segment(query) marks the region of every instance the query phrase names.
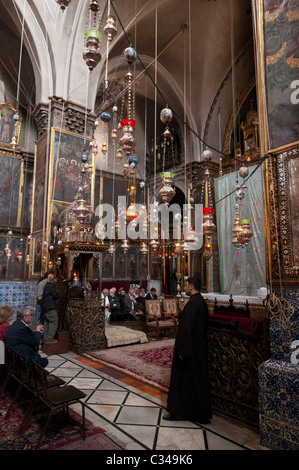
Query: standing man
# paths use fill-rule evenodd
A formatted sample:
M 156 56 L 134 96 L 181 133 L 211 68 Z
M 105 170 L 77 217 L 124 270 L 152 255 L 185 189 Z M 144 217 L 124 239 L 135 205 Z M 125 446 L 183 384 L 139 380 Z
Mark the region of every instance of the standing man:
M 42 297 L 44 288 L 47 282 L 48 272 L 46 272 L 38 283 L 37 285 L 36 296 L 37 300 L 36 307 L 36 315 L 38 324 L 43 324 L 43 320 L 42 303 Z
M 185 293 L 190 296 L 190 299 L 183 309 L 178 327 L 177 336 L 175 342 L 167 407 L 168 413 L 162 419 L 169 420 L 183 419 L 196 421 L 202 424 L 208 424 L 212 416 L 212 412 L 209 387 L 208 364 L 208 308 L 200 292 L 200 278 L 194 276 L 187 280 L 185 286 Z
M 55 276 L 53 273 L 49 273 L 47 277 L 47 282 L 45 286 L 43 291 L 42 302 L 42 306 L 44 314 L 44 343 L 52 344 L 53 343 L 57 343 L 55 336 L 58 326 L 58 317 L 56 307 L 56 302 L 58 298 L 58 294 L 56 290 L 54 282 Z

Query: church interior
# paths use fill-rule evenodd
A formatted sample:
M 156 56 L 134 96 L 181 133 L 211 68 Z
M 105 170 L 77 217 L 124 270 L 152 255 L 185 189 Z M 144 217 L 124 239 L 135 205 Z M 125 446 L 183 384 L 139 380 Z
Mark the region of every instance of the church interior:
M 129 450 L 299 450 L 299 369 L 299 226 L 296 175 L 299 171 L 299 4 L 297 0 L 25 0 L 1 1 L 0 35 L 3 46 L 0 51 L 0 306 L 12 306 L 14 321 L 18 310 L 28 306 L 36 310 L 36 286 L 46 272 L 54 273 L 57 292 L 58 341 L 40 346 L 40 353 L 49 359 L 48 370 L 85 392 L 86 418 L 105 429 L 111 440 L 102 449 Z M 214 419 L 205 427 L 192 422 L 162 423 L 168 388 L 125 373 L 130 368 L 123 348 L 154 347 L 174 341 L 180 306 L 189 301 L 184 291 L 185 280 L 199 273 L 202 293 L 210 310 L 208 327 L 210 384 Z M 146 295 L 154 288 L 158 298 L 132 310 L 130 316 L 108 313 L 102 291 L 141 289 Z M 106 357 L 115 357 L 118 364 L 124 364 L 113 368 Z

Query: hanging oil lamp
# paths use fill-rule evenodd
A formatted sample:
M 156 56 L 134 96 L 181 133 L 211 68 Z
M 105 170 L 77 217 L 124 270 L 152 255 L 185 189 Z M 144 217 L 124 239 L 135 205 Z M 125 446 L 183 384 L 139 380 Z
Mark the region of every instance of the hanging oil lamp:
M 106 156 L 107 150 L 107 144 L 108 143 L 104 142 L 102 144 L 101 150 L 104 156 L 105 154 Z
M 110 245 L 107 251 L 108 251 L 109 254 L 113 255 L 115 252 L 115 246 L 112 244 L 110 244 Z
M 124 253 L 128 253 L 127 252 L 129 248 L 128 241 L 127 242 L 126 238 L 121 246 L 122 250 L 123 248 Z
M 148 248 L 146 244 L 144 243 L 143 242 L 140 248 L 140 252 L 143 254 L 141 255 L 144 255 L 148 254 Z
M 213 221 L 214 208 L 206 207 L 204 208 L 203 209 L 203 234 L 210 237 L 215 232 L 216 228 L 216 226 Z
M 251 221 L 250 219 L 241 219 L 239 222 L 241 229 L 238 234 L 238 239 L 242 244 L 242 246 L 247 246 L 253 234 L 250 227 Z
M 136 145 L 135 134 L 135 130 L 136 122 L 134 119 L 134 101 L 132 91 L 132 87 L 133 75 L 131 71 L 131 65 L 135 62 L 137 55 L 135 49 L 131 47 L 127 47 L 124 52 L 124 57 L 128 64 L 128 71 L 125 77 L 125 81 L 127 82 L 127 118 L 122 119 L 120 123 L 122 136 L 119 141 L 119 145 L 127 156 L 130 156 L 132 151 L 134 151 Z M 123 94 L 123 102 L 125 98 Z
M 175 174 L 170 172 L 166 172 L 159 174 L 162 179 L 163 186 L 162 187 L 159 191 L 158 193 L 158 197 L 160 197 L 163 203 L 167 204 L 168 205 L 175 195 L 176 193 L 175 189 L 172 185 Z
M 56 0 L 56 1 L 60 6 L 61 10 L 64 11 L 69 4 L 70 4 L 71 0 Z
M 110 14 L 107 18 L 107 20 L 106 24 L 104 28 L 104 32 L 106 36 L 108 42 L 112 42 L 117 33 L 116 20 L 115 16 L 111 15 Z
M 83 54 L 83 57 L 90 71 L 92 71 L 98 64 L 101 61 L 100 44 L 102 40 L 102 35 L 99 29 L 100 19 L 100 9 L 97 0 L 91 0 L 89 9 L 93 14 L 93 25 L 89 24 L 89 28 L 85 35 L 85 46 Z M 92 16 L 90 14 L 90 19 Z
M 116 154 L 116 158 L 119 166 L 121 160 L 122 160 L 123 157 L 122 150 L 121 148 L 118 148 Z
M 212 244 L 210 243 L 206 243 L 204 244 L 204 248 L 203 255 L 206 260 L 212 259 L 211 258 L 213 254 L 212 253 Z

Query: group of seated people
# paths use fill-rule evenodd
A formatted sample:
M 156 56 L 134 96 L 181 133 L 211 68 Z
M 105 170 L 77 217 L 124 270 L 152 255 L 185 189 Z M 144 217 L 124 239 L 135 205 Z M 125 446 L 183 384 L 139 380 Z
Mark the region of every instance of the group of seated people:
M 130 288 L 128 292 L 122 287 L 117 291 L 115 287 L 109 288 L 111 289 L 104 288 L 102 292 L 102 296 L 105 308 L 105 316 L 107 323 L 118 321 L 131 320 L 136 320 L 136 314 L 144 314 L 145 310 L 145 300 L 152 299 L 157 299 L 156 289 L 152 287 L 148 294 L 146 294 L 144 289 L 137 287 Z

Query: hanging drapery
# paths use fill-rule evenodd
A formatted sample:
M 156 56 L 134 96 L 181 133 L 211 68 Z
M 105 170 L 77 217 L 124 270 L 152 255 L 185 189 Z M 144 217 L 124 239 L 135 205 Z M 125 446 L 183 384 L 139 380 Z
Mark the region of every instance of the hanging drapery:
M 215 180 L 216 210 L 220 265 L 220 273 L 221 293 L 226 294 L 256 296 L 259 288 L 266 286 L 265 253 L 264 226 L 263 203 L 262 174 L 261 167 L 251 166 L 249 169 L 249 176 L 246 181 L 245 198 L 241 201 L 237 201 L 240 205 L 240 218 L 247 219 L 251 219 L 251 228 L 253 235 L 247 246 L 236 248 L 232 243 L 232 231 L 235 213 L 235 206 L 236 202 L 234 190 L 236 189 L 236 173 L 234 172 L 223 176 Z

